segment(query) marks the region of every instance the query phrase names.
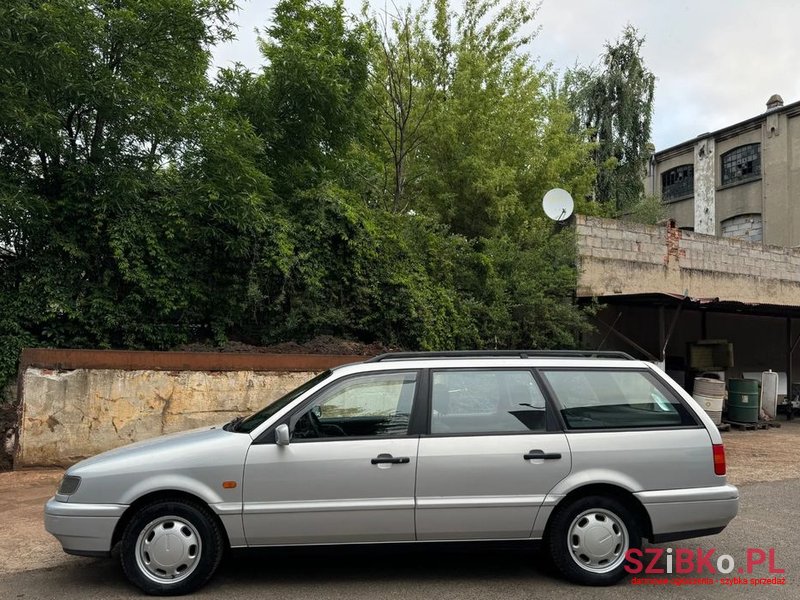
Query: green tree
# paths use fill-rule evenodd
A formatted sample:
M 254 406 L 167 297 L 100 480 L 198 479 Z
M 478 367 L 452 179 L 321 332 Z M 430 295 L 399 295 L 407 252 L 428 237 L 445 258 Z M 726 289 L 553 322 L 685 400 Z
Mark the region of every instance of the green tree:
M 233 331 L 261 344 L 292 339 L 301 341 L 316 335 L 329 334 L 418 348 L 453 347 L 470 328 L 469 317 L 451 283 L 441 280 L 441 273 L 452 273 L 455 252 L 462 242 L 446 233 L 429 218 L 394 214 L 368 197 L 365 179 L 374 178 L 376 165 L 365 148 L 374 132 L 369 126 L 381 115 L 368 88 L 375 83 L 366 77 L 370 45 L 374 43 L 364 25 L 347 18 L 343 6 L 285 0 L 276 7 L 276 18 L 261 46 L 268 63 L 259 74 L 236 70 L 223 72 L 221 83 L 237 112 L 251 124 L 264 143 L 265 169 L 275 183 L 276 207 L 270 213 L 268 230 L 274 243 L 256 258 L 250 292 L 253 310 L 246 320 L 235 324 Z
M 247 314 L 229 325 L 231 335 L 252 343 L 268 343 L 292 339 L 301 341 L 318 334 L 353 335 L 354 319 L 346 303 L 350 293 L 348 283 L 363 221 L 353 206 L 360 203 L 347 186 L 349 152 L 366 127 L 367 54 L 364 27 L 347 16 L 340 1 L 331 5 L 305 0 L 283 0 L 275 7 L 274 18 L 259 43 L 267 64 L 258 74 L 238 68 L 221 72 L 219 84 L 233 114 L 249 125 L 263 147 L 260 169 L 271 181 L 275 200 L 262 215 L 267 223 L 247 275 Z
M 619 219 L 651 225 L 656 225 L 665 221 L 668 217 L 667 207 L 663 202 L 660 196 L 645 196 L 638 202 L 634 204 L 627 210 L 619 214 Z
M 648 147 L 650 143 L 655 77 L 645 66 L 641 53 L 645 39 L 629 24 L 615 43 L 606 43 L 600 67 L 577 67 L 565 75 L 564 88 L 576 117 L 576 130 L 585 132 L 595 144 L 594 159 L 597 169 L 597 177 L 593 192 L 593 200 L 610 205 L 619 212 L 628 209 L 640 200 L 644 192 L 642 180 L 649 154 Z
M 269 180 L 251 168 L 259 148 L 246 122 L 223 121 L 212 106 L 213 99 L 206 75 L 211 45 L 232 35 L 228 16 L 233 0 L 55 0 L 45 1 L 11 0 L 0 5 L 0 190 L 0 297 L 4 368 L 17 360 L 13 349 L 25 344 L 115 347 L 170 347 L 200 330 L 213 330 L 214 308 L 229 295 L 218 280 L 232 277 L 228 268 L 246 261 L 255 236 L 265 225 L 257 207 L 269 196 Z
M 389 163 L 396 192 L 403 138 L 411 140 L 402 168 L 403 200 L 399 205 L 442 222 L 450 233 L 465 239 L 452 283 L 469 313 L 472 330 L 462 338 L 471 346 L 573 345 L 582 315 L 572 301 L 575 276 L 573 246 L 563 242 L 564 236 L 553 236 L 551 224 L 539 218 L 542 195 L 551 187 L 566 187 L 579 199 L 589 192 L 595 174 L 589 155 L 590 144 L 570 128 L 574 117 L 564 99 L 555 91 L 556 75 L 532 62 L 526 49 L 532 40 L 531 25 L 536 13 L 528 4 L 495 0 L 469 0 L 454 18 L 447 0 L 438 0 L 418 14 L 397 14 L 392 28 L 379 28 L 375 35 L 381 39 L 373 58 L 383 100 L 382 110 L 386 118 L 373 127 L 380 127 L 384 166 Z M 555 249 L 563 254 L 554 263 Z
M 365 106 L 368 57 L 365 42 L 366 28 L 348 17 L 340 0 L 330 5 L 309 0 L 281 0 L 275 8 L 273 21 L 260 41 L 261 51 L 269 63 L 260 77 L 263 105 L 255 110 L 262 111 L 262 118 L 254 121 L 258 133 L 264 139 L 268 161 L 267 170 L 275 179 L 276 191 L 287 197 L 295 189 L 309 189 L 339 170 L 344 155 L 354 140 L 358 138 L 366 125 L 367 113 Z
M 384 13 L 371 19 L 371 59 L 370 98 L 377 110 L 372 123 L 373 138 L 372 148 L 380 158 L 382 175 L 373 186 L 382 208 L 395 212 L 405 212 L 414 201 L 406 191 L 418 179 L 420 169 L 413 168 L 421 146 L 424 142 L 429 113 L 436 100 L 436 86 L 430 68 L 431 48 L 423 18 L 424 14 L 408 7 L 395 15 Z
M 588 144 L 568 130 L 573 115 L 554 91 L 555 74 L 533 63 L 525 49 L 532 41 L 531 25 L 536 11 L 524 2 L 502 3 L 498 0 L 470 0 L 456 17 L 452 32 L 444 26 L 433 27 L 432 82 L 439 82 L 437 100 L 431 109 L 426 143 L 421 146 L 419 162 L 424 166 L 417 191 L 421 201 L 434 210 L 456 232 L 471 238 L 489 236 L 515 228 L 540 211 L 541 197 L 552 187 L 564 187 L 579 197 L 587 192 L 593 173 L 587 154 Z M 438 7 L 434 14 L 448 13 L 450 9 Z M 437 0 L 437 5 L 447 6 L 447 0 Z

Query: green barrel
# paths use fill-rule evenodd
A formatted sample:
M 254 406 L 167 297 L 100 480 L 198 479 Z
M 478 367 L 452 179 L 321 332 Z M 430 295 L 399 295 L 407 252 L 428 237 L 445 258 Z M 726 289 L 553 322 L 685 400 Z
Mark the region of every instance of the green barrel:
M 759 419 L 760 398 L 759 389 L 760 382 L 752 379 L 730 379 L 728 382 L 728 410 L 727 417 L 730 421 L 746 423 L 756 423 Z

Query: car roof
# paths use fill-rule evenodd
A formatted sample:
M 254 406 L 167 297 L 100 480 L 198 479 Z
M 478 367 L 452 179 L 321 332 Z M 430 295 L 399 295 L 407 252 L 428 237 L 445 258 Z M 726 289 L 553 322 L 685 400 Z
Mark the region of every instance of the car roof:
M 581 350 L 457 350 L 451 351 L 401 352 L 393 352 L 377 355 L 364 362 L 380 362 L 392 360 L 397 360 L 457 358 L 533 358 L 537 357 L 558 358 L 604 358 L 634 360 L 629 354 L 621 351 Z
M 399 353 L 395 355 L 382 355 L 381 360 L 373 359 L 358 363 L 353 363 L 337 367 L 336 371 L 342 374 L 376 371 L 429 368 L 430 369 L 455 368 L 496 368 L 567 367 L 636 369 L 649 368 L 645 361 L 619 357 L 625 353 L 609 353 L 609 357 L 578 355 L 545 354 L 532 356 L 521 356 L 520 353 L 499 355 L 459 355 L 447 353 L 409 353 Z

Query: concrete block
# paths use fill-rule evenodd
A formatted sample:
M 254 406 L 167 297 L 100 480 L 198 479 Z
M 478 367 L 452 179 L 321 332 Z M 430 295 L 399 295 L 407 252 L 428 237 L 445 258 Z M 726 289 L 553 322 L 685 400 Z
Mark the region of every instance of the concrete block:
M 619 250 L 609 250 L 609 257 L 613 260 L 620 260 L 620 261 L 625 259 L 625 253 Z

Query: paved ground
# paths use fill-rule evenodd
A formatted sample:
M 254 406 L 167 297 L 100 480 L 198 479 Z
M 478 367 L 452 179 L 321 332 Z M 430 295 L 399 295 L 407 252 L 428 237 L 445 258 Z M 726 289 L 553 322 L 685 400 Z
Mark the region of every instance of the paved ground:
M 738 585 L 733 587 L 719 584 L 720 575 L 714 575 L 714 586 L 634 585 L 631 580 L 608 589 L 582 588 L 565 584 L 551 573 L 541 553 L 531 547 L 461 546 L 401 548 L 368 547 L 337 549 L 251 551 L 234 553 L 226 560 L 216 578 L 197 597 L 230 599 L 266 597 L 375 599 L 386 598 L 530 599 L 567 593 L 572 598 L 783 598 L 800 599 L 800 462 L 795 457 L 800 445 L 800 425 L 785 424 L 781 430 L 725 434 L 731 480 L 742 487 L 741 513 L 721 535 L 657 547 L 697 547 L 733 556 L 737 567 L 744 566 L 747 548 L 775 548 L 776 565 L 785 570 L 786 585 Z M 0 599 L 109 599 L 142 597 L 125 580 L 116 561 L 64 556 L 57 543 L 43 531 L 41 518 L 42 504 L 52 493 L 60 475 L 59 471 L 0 473 Z M 756 567 L 750 577 L 770 577 L 765 567 Z

